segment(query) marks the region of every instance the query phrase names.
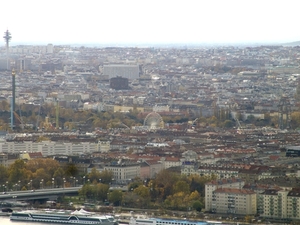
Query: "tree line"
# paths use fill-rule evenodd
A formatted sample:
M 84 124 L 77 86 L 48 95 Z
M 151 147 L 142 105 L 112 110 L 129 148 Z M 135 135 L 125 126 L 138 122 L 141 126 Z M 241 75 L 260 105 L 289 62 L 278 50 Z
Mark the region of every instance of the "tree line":
M 147 179 L 143 180 L 139 178 L 133 179 L 126 188 L 126 190 L 114 189 L 110 189 L 110 183 L 104 182 L 98 182 L 97 178 L 85 184 L 79 191 L 79 196 L 85 200 L 95 202 L 95 201 L 104 202 L 108 202 L 116 206 L 119 206 L 131 208 L 160 208 L 176 210 L 196 210 L 200 211 L 204 207 L 205 187 L 206 182 L 216 179 L 216 176 L 205 176 L 193 175 L 187 176 L 165 170 L 160 171 L 153 179 Z M 94 168 L 91 173 L 96 177 L 96 174 L 101 174 Z
M 215 176 L 206 176 L 192 175 L 188 176 L 166 170 L 159 172 L 154 178 L 143 180 L 139 178 L 132 179 L 130 183 L 122 188 L 126 191 L 118 189 L 109 189 L 117 184 L 113 177 L 113 172 L 106 170 L 99 172 L 95 167 L 87 174 L 80 173 L 76 165 L 69 163 L 62 166 L 56 160 L 49 158 L 40 158 L 27 161 L 19 159 L 8 167 L 0 165 L 0 188 L 3 192 L 25 190 L 29 190 L 51 188 L 58 188 L 82 185 L 78 193 L 79 197 L 85 201 L 98 202 L 108 202 L 113 205 L 134 208 L 162 208 L 176 210 L 187 210 L 191 209 L 200 210 L 204 207 L 204 191 L 205 183 L 215 179 Z

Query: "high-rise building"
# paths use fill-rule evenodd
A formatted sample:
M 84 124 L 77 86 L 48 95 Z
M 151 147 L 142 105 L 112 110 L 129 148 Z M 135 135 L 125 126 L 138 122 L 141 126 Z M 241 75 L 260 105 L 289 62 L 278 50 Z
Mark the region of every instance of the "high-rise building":
M 47 47 L 47 53 L 51 54 L 55 51 L 54 50 L 53 44 L 48 44 Z
M 139 77 L 139 66 L 137 65 L 133 65 L 117 64 L 114 64 L 110 65 L 104 65 L 103 68 L 103 75 L 108 75 L 109 80 L 110 79 L 117 76 L 126 78 L 130 80 L 138 79 Z

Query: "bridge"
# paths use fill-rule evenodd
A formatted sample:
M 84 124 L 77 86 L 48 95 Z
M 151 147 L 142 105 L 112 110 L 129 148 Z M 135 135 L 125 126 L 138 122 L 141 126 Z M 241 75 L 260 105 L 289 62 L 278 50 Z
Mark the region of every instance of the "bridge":
M 21 201 L 40 200 L 53 200 L 57 199 L 58 196 L 64 195 L 68 195 L 77 194 L 79 190 L 82 186 L 77 186 L 79 187 L 56 188 L 47 189 L 43 189 L 24 191 L 20 191 L 4 192 L 0 194 L 0 201 L 4 201 L 13 200 Z

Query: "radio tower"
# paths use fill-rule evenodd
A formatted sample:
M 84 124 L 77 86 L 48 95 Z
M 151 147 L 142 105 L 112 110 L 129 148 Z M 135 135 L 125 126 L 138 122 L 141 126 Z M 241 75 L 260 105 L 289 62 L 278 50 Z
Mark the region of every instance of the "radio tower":
M 6 50 L 7 52 L 6 51 L 7 57 L 7 70 L 9 70 L 9 41 L 10 41 L 12 37 L 11 38 L 11 34 L 7 29 L 5 33 L 4 31 L 4 35 L 3 37 L 5 41 L 6 45 Z

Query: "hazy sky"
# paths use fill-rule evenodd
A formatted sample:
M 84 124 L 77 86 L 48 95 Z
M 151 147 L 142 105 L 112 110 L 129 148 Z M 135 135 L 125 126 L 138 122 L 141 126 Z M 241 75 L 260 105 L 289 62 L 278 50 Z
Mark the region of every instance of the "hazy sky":
M 263 42 L 287 42 L 300 40 L 299 11 L 299 0 L 179 0 L 79 0 L 8 0 L 1 1 L 0 26 L 0 31 L 3 35 L 8 28 L 12 35 L 11 45 L 18 44 L 46 44 L 51 43 L 55 44 L 70 43 L 86 44 L 93 43 L 113 43 L 117 44 L 128 43 L 134 44 L 143 43 L 181 43 L 185 44 L 194 43 L 241 43 L 248 42 L 252 43 Z M 4 45 L 3 37 L 0 45 Z

